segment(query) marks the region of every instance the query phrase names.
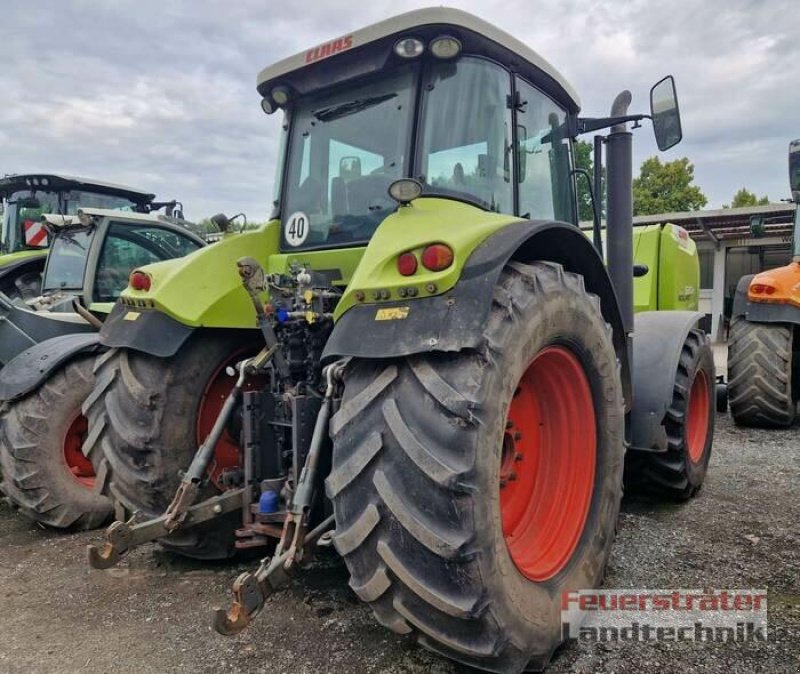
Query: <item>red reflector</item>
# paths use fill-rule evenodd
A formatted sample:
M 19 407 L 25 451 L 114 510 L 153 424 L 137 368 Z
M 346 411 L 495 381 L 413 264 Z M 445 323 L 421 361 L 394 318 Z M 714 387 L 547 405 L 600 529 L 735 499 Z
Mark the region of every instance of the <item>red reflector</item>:
M 433 244 L 424 249 L 422 256 L 422 263 L 425 268 L 432 271 L 440 271 L 446 269 L 453 263 L 454 257 L 453 251 L 447 246 L 443 244 Z
M 417 260 L 414 254 L 407 252 L 400 255 L 397 260 L 397 268 L 399 273 L 404 276 L 410 276 L 416 273 L 417 269 Z
M 143 291 L 149 291 L 151 287 L 151 278 L 143 272 L 135 271 L 131 275 L 129 281 L 130 285 L 134 290 Z

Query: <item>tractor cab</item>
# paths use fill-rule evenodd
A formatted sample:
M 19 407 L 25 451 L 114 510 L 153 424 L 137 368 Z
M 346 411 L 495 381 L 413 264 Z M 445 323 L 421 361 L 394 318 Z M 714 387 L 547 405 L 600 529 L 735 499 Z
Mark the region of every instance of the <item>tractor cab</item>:
M 275 207 L 282 223 L 281 248 L 286 251 L 365 245 L 381 222 L 397 209 L 397 199 L 389 194 L 390 185 L 400 179 L 416 180 L 421 195 L 463 202 L 483 210 L 533 220 L 554 220 L 577 224 L 574 165 L 571 142 L 588 120 L 578 119 L 580 103 L 576 92 L 560 73 L 532 49 L 474 17 L 456 10 L 437 8 L 413 12 L 333 40 L 264 69 L 257 78 L 264 112 L 284 111 L 283 139 L 284 161 L 278 173 Z M 666 137 L 681 132 L 673 97 L 659 96 L 656 130 Z
M 0 178 L 0 198 L 2 202 L 2 227 L 0 231 L 0 291 L 11 297 L 27 297 L 37 294 L 41 288 L 41 274 L 45 264 L 46 252 L 52 242 L 52 235 L 44 218 L 51 216 L 75 216 L 81 207 L 107 209 L 121 212 L 146 213 L 163 208 L 168 215 L 176 214 L 182 217 L 177 202 L 154 202 L 155 195 L 132 188 L 105 182 L 53 174 L 16 174 Z
M 43 222 L 53 234 L 53 240 L 42 277 L 42 294 L 25 302 L 30 307 L 38 310 L 73 311 L 72 299 L 77 298 L 82 305 L 100 313 L 107 313 L 127 284 L 132 269 L 155 262 L 182 257 L 202 247 L 205 242 L 190 230 L 185 222 L 154 213 L 149 214 L 83 207 L 73 216 L 43 216 Z
M 188 228 L 186 223 L 160 214 L 87 208 L 79 209 L 76 215 L 43 215 L 40 220 L 52 239 L 44 268 L 40 290 L 10 297 L 0 292 L 0 368 L 4 366 L 22 352 L 36 344 L 51 338 L 74 333 L 96 331 L 128 283 L 132 269 L 143 265 L 184 256 L 203 247 L 206 243 Z
M 49 242 L 46 229 L 41 221 L 41 215 L 75 215 L 80 207 L 88 207 L 140 212 L 147 212 L 156 195 L 118 185 L 79 178 L 48 174 L 21 174 L 6 176 L 0 180 L 0 191 L 4 204 L 0 250 L 2 255 L 46 248 Z

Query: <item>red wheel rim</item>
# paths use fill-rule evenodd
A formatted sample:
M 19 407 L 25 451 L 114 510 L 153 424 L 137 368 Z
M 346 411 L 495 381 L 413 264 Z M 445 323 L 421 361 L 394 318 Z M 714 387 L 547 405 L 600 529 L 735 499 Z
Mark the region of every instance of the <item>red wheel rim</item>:
M 95 484 L 95 473 L 90 460 L 83 454 L 82 447 L 88 431 L 88 421 L 80 412 L 69 425 L 63 443 L 63 455 L 67 468 L 76 481 L 88 489 L 92 489 Z
M 569 562 L 579 542 L 587 517 L 594 485 L 597 443 L 596 420 L 590 384 L 579 359 L 564 346 L 552 346 L 544 349 L 536 356 L 522 377 L 509 407 L 503 443 L 500 477 L 500 501 L 504 535 L 509 552 L 519 571 L 530 580 L 542 582 L 558 574 Z
M 198 447 L 210 433 L 228 395 L 234 387 L 236 378 L 227 374 L 226 368 L 235 364 L 247 356 L 250 352 L 245 350 L 236 353 L 226 360 L 215 370 L 206 387 L 200 402 L 197 419 L 197 439 Z M 239 467 L 241 455 L 237 438 L 232 438 L 227 429 L 223 433 L 215 449 L 213 461 L 209 468 L 210 480 L 221 490 L 226 489 L 220 482 L 220 478 L 223 472 L 228 469 Z M 244 385 L 244 390 L 256 389 L 259 382 L 258 378 L 252 378 Z
M 695 375 L 690 391 L 687 409 L 688 417 L 685 424 L 686 432 L 685 441 L 687 445 L 690 460 L 695 464 L 700 463 L 704 455 L 709 426 L 710 394 L 710 386 L 708 377 L 705 371 L 699 370 Z

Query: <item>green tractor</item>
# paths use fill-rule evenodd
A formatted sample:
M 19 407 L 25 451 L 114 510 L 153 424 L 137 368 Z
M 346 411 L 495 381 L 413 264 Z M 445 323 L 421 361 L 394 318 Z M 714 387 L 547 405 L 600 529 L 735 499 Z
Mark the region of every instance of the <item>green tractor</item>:
M 42 215 L 75 215 L 80 207 L 123 210 L 145 213 L 164 208 L 169 216 L 176 209 L 177 202 L 154 202 L 155 195 L 124 186 L 82 178 L 47 173 L 8 174 L 0 179 L 0 199 L 3 203 L 2 224 L 0 231 L 0 292 L 12 298 L 19 297 L 28 298 L 39 294 L 41 277 L 50 240 L 46 223 L 40 219 Z
M 84 449 L 120 511 L 134 514 L 109 526 L 103 546 L 88 549 L 91 566 L 108 569 L 137 544 L 158 539 L 164 547 L 198 559 L 225 557 L 240 549 L 275 546 L 258 569 L 235 580 L 233 606 L 213 617 L 217 632 L 235 635 L 263 609 L 266 599 L 320 546 L 333 545 L 351 573 L 350 585 L 383 625 L 451 659 L 486 670 L 511 673 L 546 665 L 561 640 L 561 593 L 600 585 L 614 538 L 627 455 L 636 461 L 628 482 L 677 500 L 691 497 L 703 483 L 713 439 L 713 357 L 697 311 L 641 311 L 634 317 L 630 123 L 652 117 L 662 150 L 681 140 L 680 123 L 672 78 L 664 78 L 651 91 L 652 115 L 629 114 L 630 92 L 619 94 L 608 118 L 582 118 L 577 94 L 555 68 L 521 42 L 463 11 L 437 8 L 409 12 L 318 46 L 262 70 L 257 82 L 264 112 L 284 111 L 283 146 L 273 218 L 260 230 L 233 235 L 185 259 L 140 267 L 101 331 L 100 342 L 111 349 L 96 364 L 96 387 L 83 406 L 90 426 Z M 579 134 L 607 129 L 607 259 L 578 228 L 572 143 Z M 639 279 L 658 279 L 673 255 L 694 255 L 684 240 L 672 247 L 658 239 L 649 267 L 637 266 Z M 672 286 L 655 283 L 648 307 L 691 305 L 691 300 L 665 297 Z M 696 257 L 677 284 L 676 289 L 696 284 Z
M 149 214 L 86 208 L 74 216 L 44 215 L 41 220 L 51 241 L 42 276 L 42 295 L 23 301 L 0 294 L 0 409 L 0 491 L 28 517 L 47 526 L 92 528 L 100 525 L 111 516 L 111 502 L 96 488 L 95 472 L 81 450 L 88 423 L 80 413 L 82 403 L 94 388 L 93 364 L 98 350 L 97 331 L 128 282 L 131 270 L 148 263 L 179 257 L 201 248 L 205 242 L 189 230 L 185 222 L 154 213 Z M 68 357 L 76 349 L 81 349 L 80 356 Z

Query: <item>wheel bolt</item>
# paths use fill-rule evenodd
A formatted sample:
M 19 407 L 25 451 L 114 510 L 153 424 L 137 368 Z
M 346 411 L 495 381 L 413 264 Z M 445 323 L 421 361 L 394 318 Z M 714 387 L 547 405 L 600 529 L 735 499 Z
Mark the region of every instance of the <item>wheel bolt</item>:
M 517 479 L 517 475 L 515 472 L 511 472 L 508 477 L 508 481 L 514 481 Z
M 522 434 L 519 432 L 515 432 L 513 436 L 515 441 L 519 441 L 522 437 Z
M 507 420 L 506 424 L 506 428 L 509 429 L 513 428 L 514 425 L 512 420 Z
M 518 462 L 523 460 L 523 454 L 518 452 L 516 453 L 515 454 L 514 459 L 517 463 Z

